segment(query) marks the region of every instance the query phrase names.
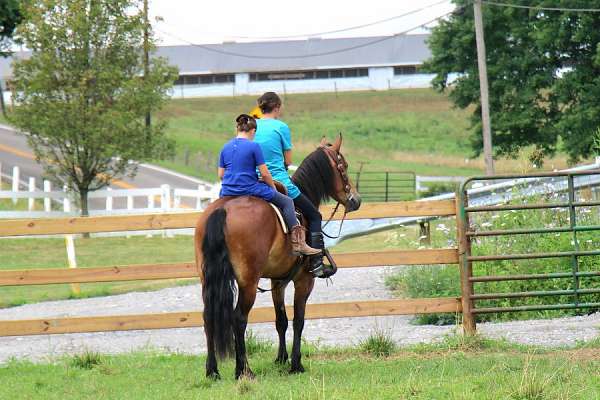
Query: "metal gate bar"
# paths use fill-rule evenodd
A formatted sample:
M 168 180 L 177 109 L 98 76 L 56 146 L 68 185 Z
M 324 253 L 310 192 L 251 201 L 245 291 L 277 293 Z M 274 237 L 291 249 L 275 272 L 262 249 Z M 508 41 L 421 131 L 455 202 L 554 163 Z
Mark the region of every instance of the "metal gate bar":
M 462 183 L 458 195 L 457 207 L 459 207 L 457 214 L 460 236 L 459 252 L 461 271 L 461 286 L 463 298 L 463 319 L 466 327 L 471 326 L 474 333 L 474 314 L 526 311 L 600 308 L 600 301 L 582 302 L 581 296 L 600 293 L 600 288 L 581 288 L 581 278 L 600 278 L 600 271 L 580 271 L 580 256 L 600 256 L 600 249 L 581 250 L 578 234 L 584 232 L 600 231 L 600 225 L 577 226 L 577 208 L 600 206 L 600 201 L 593 199 L 586 201 L 575 201 L 575 178 L 579 176 L 600 176 L 600 170 L 588 171 L 541 173 L 522 176 L 506 175 L 471 178 Z M 540 178 L 559 178 L 566 179 L 566 186 L 561 183 L 561 188 L 567 192 L 568 200 L 552 203 L 485 205 L 470 206 L 467 186 L 475 182 L 515 179 L 515 184 L 538 182 Z M 572 237 L 572 251 L 542 252 L 519 254 L 508 254 L 472 255 L 471 238 L 556 233 L 570 233 Z M 568 209 L 568 226 L 544 228 L 493 230 L 478 231 L 470 225 L 469 217 L 471 213 L 507 211 L 542 210 L 545 209 Z M 570 272 L 564 272 L 473 276 L 473 263 L 490 261 L 547 259 L 550 258 L 570 258 Z M 540 290 L 498 293 L 475 293 L 474 284 L 490 282 L 539 280 L 564 279 L 566 284 L 571 279 L 571 287 L 559 290 Z M 572 302 L 551 304 L 505 306 L 501 307 L 476 307 L 476 302 L 482 300 L 491 300 L 547 297 L 568 296 L 572 298 Z M 534 191 L 531 195 L 539 194 Z M 588 182 L 584 181 L 582 187 Z

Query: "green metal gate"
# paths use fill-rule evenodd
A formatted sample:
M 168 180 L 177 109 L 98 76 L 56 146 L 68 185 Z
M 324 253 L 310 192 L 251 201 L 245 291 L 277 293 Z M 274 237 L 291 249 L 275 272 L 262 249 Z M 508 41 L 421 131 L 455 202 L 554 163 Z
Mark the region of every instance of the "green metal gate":
M 457 220 L 459 235 L 459 250 L 464 328 L 469 333 L 475 332 L 475 315 L 480 314 L 539 310 L 588 309 L 600 308 L 600 232 L 600 170 L 592 171 L 545 173 L 517 176 L 499 176 L 470 178 L 462 184 L 459 191 Z M 569 235 L 570 248 L 548 249 L 539 252 L 535 245 L 544 235 L 552 235 L 561 244 L 567 241 L 559 235 Z M 501 282 L 518 282 L 523 291 L 493 292 L 486 290 L 486 286 L 502 286 Z M 479 191 L 497 197 L 487 203 L 497 204 L 498 199 L 503 201 L 497 205 L 477 205 L 477 186 L 484 186 Z M 564 263 L 552 272 L 547 269 L 555 268 L 533 260 L 551 260 Z M 528 226 L 527 222 L 543 221 L 548 217 L 556 220 L 544 226 Z M 560 287 L 554 290 L 531 290 L 546 283 Z M 528 251 L 514 252 L 515 240 L 521 241 L 517 247 L 530 246 Z M 516 304 L 532 298 L 539 298 L 528 302 L 540 302 L 540 304 Z M 490 249 L 500 247 L 502 251 L 488 254 Z M 581 259 L 586 256 L 585 269 L 581 268 Z M 530 265 L 524 266 L 518 263 L 523 260 Z M 513 181 L 514 185 L 508 187 L 507 180 Z M 546 271 L 530 271 L 539 267 Z M 525 274 L 518 269 L 529 269 Z

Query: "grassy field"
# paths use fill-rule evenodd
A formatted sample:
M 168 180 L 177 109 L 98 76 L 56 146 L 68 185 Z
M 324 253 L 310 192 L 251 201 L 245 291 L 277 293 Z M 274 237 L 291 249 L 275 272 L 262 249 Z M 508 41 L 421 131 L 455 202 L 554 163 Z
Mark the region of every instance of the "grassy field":
M 120 238 L 95 238 L 75 240 L 77 262 L 79 268 L 135 264 L 177 262 L 188 262 L 194 259 L 193 241 L 191 236 L 178 236 L 171 238 L 156 237 L 150 238 L 142 237 Z M 92 283 L 80 284 L 81 292 L 77 297 L 72 293 L 70 285 L 64 284 L 33 286 L 0 287 L 0 308 L 41 301 L 85 297 L 103 296 L 134 291 L 152 290 L 182 284 L 196 283 L 195 279 L 135 281 Z M 66 268 L 67 264 L 65 243 L 64 239 L 35 238 L 37 239 L 0 239 L 0 270 L 22 269 Z
M 13 361 L 0 367 L 0 399 L 171 399 L 361 399 L 509 399 L 516 400 L 597 399 L 600 392 L 600 359 L 597 342 L 569 350 L 546 350 L 512 345 L 478 338 L 466 340 L 460 337 L 449 337 L 440 344 L 388 349 L 388 343 L 376 341 L 377 345 L 363 344 L 354 348 L 321 349 L 304 345 L 304 362 L 307 372 L 299 375 L 289 375 L 286 367 L 274 365 L 274 349 L 270 345 L 251 346 L 250 364 L 258 377 L 253 381 L 246 380 L 234 381 L 232 360 L 221 363 L 222 381 L 209 381 L 204 376 L 204 356 L 145 352 L 114 356 L 107 356 L 89 353 L 38 364 L 22 361 Z M 382 346 L 389 350 L 383 355 L 374 355 Z
M 338 132 L 343 132 L 345 139 L 344 152 L 353 168 L 357 169 L 360 163 L 366 163 L 363 170 L 409 170 L 424 175 L 472 175 L 482 173 L 484 167 L 481 158 L 470 160 L 472 153 L 469 146 L 469 127 L 468 116 L 470 112 L 453 108 L 447 97 L 429 89 L 406 89 L 377 92 L 354 92 L 287 95 L 284 100 L 284 114 L 282 118 L 291 128 L 296 149 L 295 162 L 297 163 L 316 146 L 323 135 L 331 137 Z M 215 159 L 222 145 L 233 133 L 233 119 L 240 113 L 249 111 L 255 105 L 256 95 L 226 98 L 202 98 L 170 101 L 159 117 L 169 122 L 169 134 L 177 141 L 177 155 L 172 161 L 159 162 L 164 166 L 208 179 L 214 179 Z M 499 160 L 497 167 L 499 172 L 523 172 L 531 169 L 525 153 L 518 160 Z M 559 157 L 546 163 L 547 168 L 558 168 L 566 166 L 565 157 Z

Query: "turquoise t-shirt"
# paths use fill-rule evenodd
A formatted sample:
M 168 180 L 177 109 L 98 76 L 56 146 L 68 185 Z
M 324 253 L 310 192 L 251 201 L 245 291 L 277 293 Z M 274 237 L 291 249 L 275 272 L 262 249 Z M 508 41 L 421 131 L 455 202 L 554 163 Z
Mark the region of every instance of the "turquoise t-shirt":
M 273 178 L 286 186 L 290 198 L 294 199 L 300 195 L 300 191 L 297 187 L 291 180 L 285 167 L 284 158 L 284 151 L 292 149 L 290 128 L 284 122 L 274 119 L 258 119 L 256 133 L 254 141 L 260 145 L 265 161 L 267 167 Z

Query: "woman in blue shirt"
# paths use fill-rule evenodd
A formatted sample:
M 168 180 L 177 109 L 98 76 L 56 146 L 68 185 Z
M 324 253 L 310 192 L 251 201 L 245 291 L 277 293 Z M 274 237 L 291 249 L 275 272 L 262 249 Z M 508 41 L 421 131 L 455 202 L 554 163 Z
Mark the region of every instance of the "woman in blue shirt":
M 264 158 L 259 145 L 252 141 L 256 132 L 256 122 L 254 118 L 245 114 L 236 117 L 237 129 L 237 136 L 226 144 L 220 153 L 218 175 L 222 181 L 221 196 L 241 196 L 248 195 L 261 198 L 274 204 L 280 208 L 287 225 L 291 230 L 292 251 L 296 254 L 314 255 L 322 251 L 310 247 L 306 243 L 304 229 L 296 218 L 293 200 L 289 197 L 277 192 L 271 175 L 265 164 Z M 259 181 L 256 172 L 257 167 L 264 182 Z
M 322 215 L 305 194 L 301 193 L 299 189 L 292 181 L 287 171 L 287 167 L 292 164 L 292 146 L 290 130 L 286 123 L 278 119 L 281 113 L 282 101 L 275 92 L 266 92 L 257 100 L 262 116 L 257 122 L 257 131 L 254 141 L 259 144 L 265 157 L 266 165 L 273 178 L 286 186 L 289 195 L 293 200 L 295 206 L 300 209 L 307 220 L 310 233 L 310 243 L 313 248 L 324 249 L 324 241 L 321 227 Z M 332 275 L 333 269 L 323 263 L 323 253 L 311 257 L 310 272 L 316 277 L 325 278 Z

